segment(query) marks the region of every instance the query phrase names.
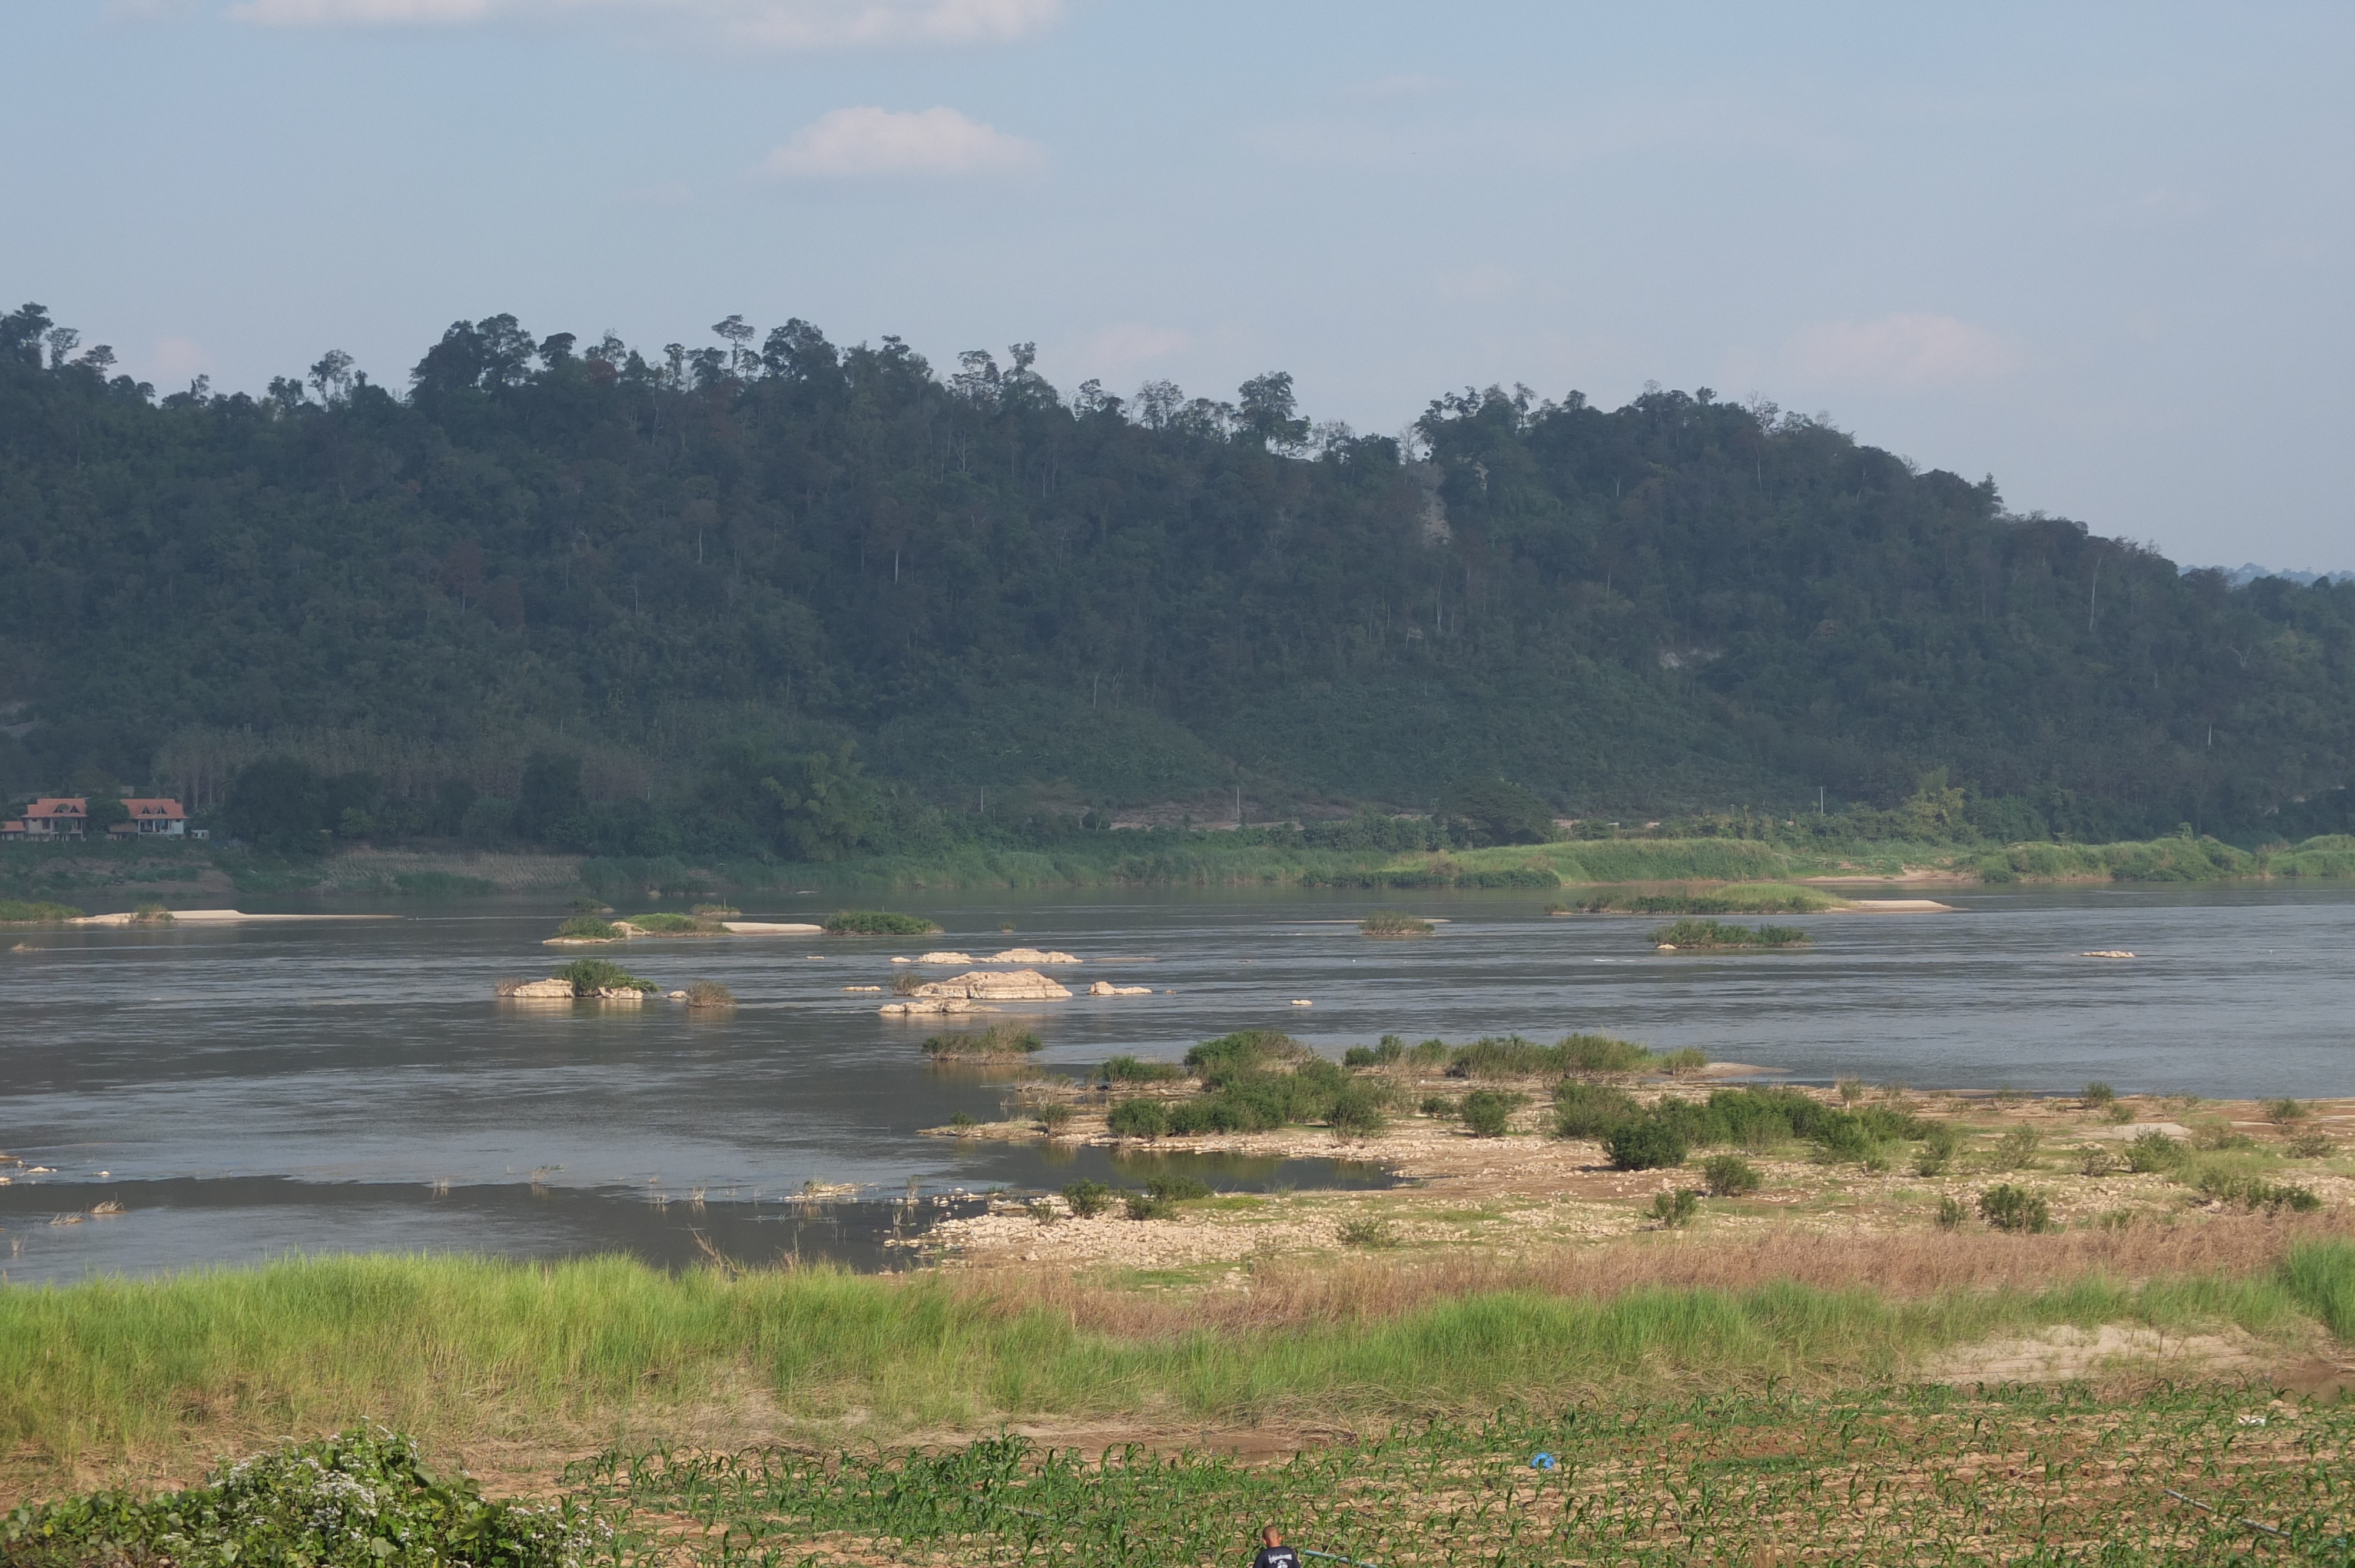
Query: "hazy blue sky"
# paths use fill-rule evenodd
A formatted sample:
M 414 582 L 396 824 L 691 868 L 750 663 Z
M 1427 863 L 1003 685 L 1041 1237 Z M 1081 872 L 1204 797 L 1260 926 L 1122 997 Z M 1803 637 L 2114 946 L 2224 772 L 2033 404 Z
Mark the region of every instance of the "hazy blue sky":
M 0 7 L 0 292 L 39 302 L 166 390 L 199 373 L 250 389 L 339 346 L 395 384 L 451 319 L 513 311 L 530 330 L 700 344 L 730 312 L 765 326 L 800 314 L 845 342 L 896 332 L 943 367 L 959 350 L 1036 339 L 1041 369 L 1066 389 L 1092 376 L 1121 393 L 1153 376 L 1220 397 L 1260 370 L 1291 369 L 1308 414 L 1395 431 L 1443 390 L 1503 381 L 1617 405 L 1650 380 L 1817 413 L 1923 464 L 1997 476 L 2011 505 L 2064 513 L 2190 561 L 2355 568 L 2354 4 L 1849 5 L 1004 0 L 19 0 Z

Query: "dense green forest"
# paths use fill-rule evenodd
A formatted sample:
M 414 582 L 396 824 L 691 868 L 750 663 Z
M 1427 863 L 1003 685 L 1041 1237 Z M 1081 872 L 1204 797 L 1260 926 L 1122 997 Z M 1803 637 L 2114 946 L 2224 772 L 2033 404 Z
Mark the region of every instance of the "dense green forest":
M 1806 810 L 1945 811 L 1952 830 L 2003 839 L 2132 837 L 2175 829 L 2286 839 L 2350 828 L 2345 786 L 2355 752 L 2355 585 L 2229 584 L 2068 520 L 2008 512 L 1994 484 L 1919 469 L 1819 421 L 1657 389 L 1616 410 L 1494 388 L 1437 398 L 1411 446 L 1304 419 L 1285 375 L 1258 376 L 1224 403 L 1150 383 L 1133 398 L 1050 387 L 1023 345 L 938 373 L 899 339 L 841 348 L 799 320 L 762 334 L 730 317 L 707 349 L 533 337 L 508 315 L 454 324 L 393 391 L 334 353 L 260 398 L 196 387 L 160 397 L 29 304 L 0 325 L 0 790 L 170 787 L 215 810 L 245 771 L 244 829 L 509 837 L 625 855 L 719 843 L 798 860 L 993 832 L 1092 831 L 1122 810 L 1170 801 L 1212 815 L 1331 815 L 1359 806 L 1472 820 Z

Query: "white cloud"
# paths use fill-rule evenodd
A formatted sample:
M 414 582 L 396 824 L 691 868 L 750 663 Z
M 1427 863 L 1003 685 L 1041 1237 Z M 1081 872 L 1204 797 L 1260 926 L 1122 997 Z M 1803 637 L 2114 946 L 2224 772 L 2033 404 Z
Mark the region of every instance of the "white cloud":
M 2011 344 L 1983 328 L 1947 315 L 1898 313 L 1863 323 L 1828 322 L 1803 329 L 1789 344 L 1788 357 L 1799 376 L 1812 381 L 1888 386 L 1913 388 L 2000 376 L 2019 366 L 2020 355 Z
M 831 111 L 797 132 L 765 159 L 762 172 L 778 178 L 847 179 L 913 175 L 986 175 L 1011 172 L 1037 163 L 1042 151 L 1034 143 L 1005 133 L 943 106 L 918 111 L 892 111 L 869 105 Z
M 225 13 L 234 20 L 271 26 L 458 26 L 508 20 L 542 24 L 613 23 L 642 32 L 715 36 L 736 45 L 789 49 L 852 46 L 977 43 L 1011 40 L 1039 30 L 1060 19 L 1063 0 L 240 0 Z

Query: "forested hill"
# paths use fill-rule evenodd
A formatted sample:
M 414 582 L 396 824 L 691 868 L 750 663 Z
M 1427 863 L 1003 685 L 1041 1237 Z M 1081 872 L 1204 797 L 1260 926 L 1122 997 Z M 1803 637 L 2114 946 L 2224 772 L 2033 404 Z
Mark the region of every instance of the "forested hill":
M 2069 521 L 2008 514 L 1993 484 L 1915 468 L 1820 422 L 1659 390 L 1614 410 L 1492 391 L 1440 397 L 1419 424 L 1423 454 L 1299 418 L 1285 376 L 1257 378 L 1229 406 L 1150 384 L 1135 399 L 1049 387 L 1018 348 L 1008 367 L 975 353 L 943 376 L 896 339 L 841 349 L 798 320 L 759 337 L 731 317 L 710 348 L 647 359 L 613 340 L 535 339 L 505 315 L 452 327 L 395 391 L 333 355 L 265 396 L 153 395 L 28 306 L 0 322 L 0 705 L 16 704 L 0 769 L 20 791 L 97 776 L 217 791 L 221 772 L 270 749 L 371 770 L 398 796 L 429 793 L 448 779 L 507 796 L 533 748 L 582 756 L 591 797 L 687 795 L 719 756 L 834 754 L 944 803 L 1019 790 L 1077 806 L 1182 799 L 1241 785 L 1254 800 L 1424 807 L 1466 779 L 1505 777 L 1572 815 L 1896 799 L 1938 766 L 1976 791 L 2104 815 L 2109 827 L 2242 824 L 2345 783 L 2355 751 L 2355 586 L 2229 585 Z

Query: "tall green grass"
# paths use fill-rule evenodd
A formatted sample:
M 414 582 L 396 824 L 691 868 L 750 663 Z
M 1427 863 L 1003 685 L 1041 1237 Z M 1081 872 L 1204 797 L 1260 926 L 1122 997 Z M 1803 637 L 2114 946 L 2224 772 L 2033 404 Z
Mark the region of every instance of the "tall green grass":
M 437 1436 L 691 1408 L 760 1388 L 794 1415 L 817 1422 L 858 1409 L 881 1431 L 1029 1415 L 1157 1414 L 1237 1421 L 1307 1409 L 1390 1414 L 1484 1407 L 1627 1380 L 1704 1376 L 1714 1387 L 1761 1386 L 1770 1378 L 1849 1381 L 1891 1376 L 1936 1349 L 2043 1324 L 2140 1321 L 2170 1330 L 2222 1321 L 2263 1334 L 2309 1315 L 2355 1334 L 2355 1245 L 2317 1242 L 2269 1276 L 2161 1280 L 2137 1286 L 2094 1277 L 2040 1291 L 1966 1291 L 1908 1303 L 1869 1291 L 1773 1284 L 1740 1290 L 1649 1288 L 1604 1299 L 1506 1292 L 1466 1296 L 1376 1319 L 1132 1339 L 1078 1326 L 1062 1308 L 994 1297 L 943 1276 L 872 1277 L 826 1271 L 670 1274 L 614 1257 L 539 1266 L 462 1257 L 338 1256 L 147 1279 L 0 1289 L 0 1445 L 52 1455 L 166 1443 L 205 1421 L 304 1431 L 372 1418 Z

